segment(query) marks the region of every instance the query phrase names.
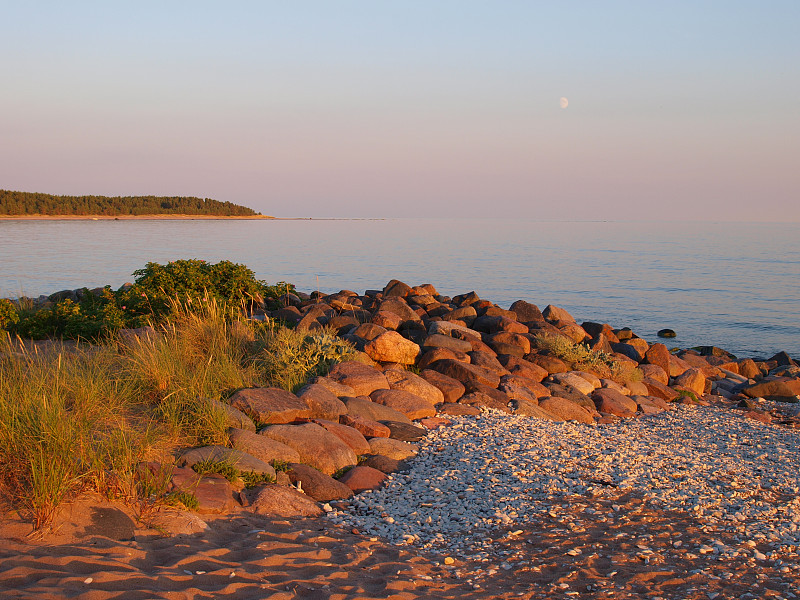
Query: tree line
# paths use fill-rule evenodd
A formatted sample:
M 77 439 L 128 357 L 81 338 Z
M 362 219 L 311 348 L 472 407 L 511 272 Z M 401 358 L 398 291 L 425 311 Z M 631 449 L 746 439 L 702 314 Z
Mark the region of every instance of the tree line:
M 256 216 L 262 214 L 247 207 L 227 202 L 218 201 L 210 198 L 145 196 L 108 197 L 91 195 L 79 196 L 53 195 L 49 194 L 0 190 L 0 215 L 78 216 L 83 215 L 113 216 L 170 215 Z

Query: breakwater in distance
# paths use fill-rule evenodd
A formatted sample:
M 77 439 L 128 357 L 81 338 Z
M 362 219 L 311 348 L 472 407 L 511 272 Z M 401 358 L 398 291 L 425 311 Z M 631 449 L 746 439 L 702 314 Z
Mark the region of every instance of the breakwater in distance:
M 181 258 L 200 258 L 211 261 L 230 260 L 248 265 L 266 282 L 289 281 L 302 290 L 330 293 L 345 289 L 359 291 L 379 287 L 393 277 L 414 284 L 433 282 L 444 295 L 473 290 L 503 306 L 520 299 L 543 306 L 560 305 L 580 320 L 601 321 L 618 328 L 627 326 L 652 342 L 661 328 L 673 328 L 679 336 L 669 343 L 682 348 L 713 344 L 741 356 L 769 356 L 781 350 L 800 356 L 800 223 L 757 223 L 545 222 L 505 219 L 389 219 L 385 220 L 130 221 L 0 221 L 0 296 L 37 295 L 84 286 L 120 285 L 132 279 L 132 272 L 150 261 L 162 263 Z

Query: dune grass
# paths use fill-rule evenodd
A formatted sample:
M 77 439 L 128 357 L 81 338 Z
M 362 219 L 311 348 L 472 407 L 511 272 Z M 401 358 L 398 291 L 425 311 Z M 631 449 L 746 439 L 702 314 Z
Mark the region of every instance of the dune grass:
M 9 502 L 38 529 L 51 522 L 59 505 L 82 491 L 94 490 L 106 496 L 145 504 L 163 495 L 168 479 L 142 475 L 142 461 L 172 462 L 170 453 L 180 447 L 228 443 L 226 417 L 208 399 L 223 399 L 242 387 L 275 385 L 293 391 L 313 375 L 326 373 L 334 363 L 355 357 L 355 349 L 328 331 L 301 332 L 250 321 L 224 303 L 210 298 L 194 306 L 175 304 L 171 320 L 136 337 L 100 345 L 48 342 L 43 347 L 23 343 L 0 331 L 0 490 Z

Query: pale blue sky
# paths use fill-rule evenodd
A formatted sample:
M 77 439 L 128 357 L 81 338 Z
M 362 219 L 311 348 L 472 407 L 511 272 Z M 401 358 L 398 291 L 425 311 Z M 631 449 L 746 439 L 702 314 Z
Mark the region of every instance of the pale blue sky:
M 0 188 L 63 194 L 195 195 L 237 202 L 277 216 L 513 216 L 548 219 L 800 220 L 800 3 L 793 1 L 704 1 L 513 2 L 509 1 L 343 2 L 32 2 L 0 2 Z

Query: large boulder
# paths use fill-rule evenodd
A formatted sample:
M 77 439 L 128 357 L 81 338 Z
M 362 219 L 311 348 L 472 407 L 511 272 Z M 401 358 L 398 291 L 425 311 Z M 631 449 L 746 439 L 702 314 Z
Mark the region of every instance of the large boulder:
M 554 396 L 543 398 L 539 400 L 539 407 L 548 413 L 560 420 L 567 421 L 576 421 L 581 423 L 590 424 L 594 423 L 594 419 L 591 413 L 583 407 L 570 400 Z
M 440 389 L 422 377 L 411 372 L 399 369 L 387 369 L 384 373 L 389 383 L 391 389 L 400 390 L 414 394 L 427 400 L 432 406 L 444 402 L 444 395 Z
M 369 453 L 370 448 L 365 436 L 355 428 L 341 423 L 322 419 L 316 419 L 313 421 L 335 435 L 351 448 L 356 455 L 363 455 Z
M 386 474 L 375 468 L 363 465 L 359 465 L 348 471 L 340 478 L 340 482 L 346 485 L 355 493 L 360 493 L 367 490 L 377 489 L 386 481 Z
M 237 391 L 230 399 L 230 404 L 235 408 L 245 413 L 257 423 L 266 424 L 281 424 L 290 423 L 300 419 L 311 419 L 312 413 L 310 406 L 291 392 L 275 387 L 267 387 L 265 388 L 250 388 Z
M 470 365 L 481 367 L 495 373 L 501 377 L 510 373 L 497 359 L 494 354 L 492 354 L 478 350 L 474 350 L 468 353 L 471 359 Z
M 789 378 L 785 377 L 771 377 L 752 385 L 746 387 L 741 391 L 750 398 L 761 397 L 783 401 L 796 401 L 795 396 L 800 395 L 800 379 Z
M 375 361 L 396 363 L 406 365 L 414 364 L 420 354 L 420 347 L 415 343 L 405 338 L 395 331 L 387 331 L 368 342 L 363 351 Z
M 362 396 L 353 398 L 343 398 L 344 402 L 348 409 L 348 415 L 356 417 L 361 417 L 375 421 L 394 421 L 405 422 L 411 424 L 411 420 L 406 415 L 391 407 L 374 402 L 369 397 Z
M 234 449 L 247 453 L 266 463 L 272 463 L 273 461 L 290 462 L 300 462 L 300 457 L 296 450 L 287 445 L 269 438 L 265 436 L 241 429 L 232 428 L 227 430 L 229 438 Z
M 396 279 L 392 279 L 383 289 L 383 297 L 391 297 L 393 296 L 402 297 L 408 296 L 412 294 L 412 287 Z
M 636 413 L 638 407 L 636 401 L 614 389 L 610 388 L 601 388 L 592 393 L 592 398 L 598 411 L 602 413 L 607 413 L 626 418 L 633 417 Z
M 355 396 L 368 395 L 377 389 L 389 389 L 389 385 L 383 373 L 379 370 L 375 368 L 356 361 L 347 361 L 336 364 L 326 377 L 334 381 L 348 386 L 353 389 Z
M 347 397 L 352 397 L 356 395 L 352 387 L 346 385 L 324 376 L 317 376 L 310 380 L 308 384 L 318 384 L 330 391 L 338 398 Z
M 303 492 L 318 502 L 327 502 L 346 499 L 352 497 L 353 493 L 350 487 L 310 466 L 292 462 L 287 473 L 292 484 L 299 485 Z
M 557 373 L 550 376 L 550 380 L 565 386 L 570 385 L 582 393 L 588 395 L 595 391 L 595 386 L 577 373 L 573 371 L 562 373 Z
M 311 498 L 292 487 L 270 484 L 255 489 L 250 494 L 249 509 L 255 513 L 261 515 L 286 518 L 297 517 L 320 517 L 324 512 L 320 506 Z
M 521 399 L 511 400 L 510 407 L 515 415 L 525 416 L 552 421 L 562 421 L 562 420 L 543 409 L 539 406 Z
M 642 382 L 647 387 L 648 393 L 645 395 L 657 397 L 667 402 L 671 402 L 678 398 L 679 396 L 678 392 L 659 381 L 649 377 L 645 377 Z
M 524 377 L 539 382 L 548 376 L 548 371 L 539 365 L 519 357 L 507 355 L 502 355 L 498 357 L 499 362 L 504 365 L 510 374 Z
M 675 378 L 673 384 L 677 387 L 683 388 L 693 392 L 696 396 L 700 397 L 705 393 L 706 381 L 706 377 L 700 369 L 694 368 L 689 368 L 680 375 Z
M 550 393 L 546 387 L 538 381 L 514 374 L 502 376 L 500 386 L 497 388 L 502 390 L 504 385 L 518 386 L 524 388 L 537 398 L 548 396 Z
M 297 394 L 298 398 L 308 404 L 311 409 L 311 417 L 316 418 L 337 421 L 341 415 L 347 412 L 346 406 L 333 392 L 323 385 L 316 383 L 304 386 Z
M 669 378 L 668 374 L 661 366 L 649 364 L 641 364 L 639 368 L 645 378 L 650 378 L 660 382 L 666 386 L 669 382 Z
M 547 371 L 548 374 L 562 373 L 570 370 L 569 366 L 562 360 L 552 355 L 536 354 L 531 353 L 531 354 L 525 356 L 525 360 L 537 365 Z
M 465 393 L 465 387 L 463 383 L 453 378 L 434 370 L 426 369 L 421 372 L 421 377 L 434 386 L 439 389 L 443 396 L 443 402 L 448 403 L 452 403 L 457 402 L 460 397 Z
M 469 341 L 461 339 L 457 339 L 448 335 L 438 333 L 429 335 L 428 335 L 423 343 L 423 348 L 427 349 L 436 348 L 443 348 L 457 352 L 469 353 L 472 349 L 472 345 Z
M 552 322 L 557 321 L 570 322 L 574 322 L 575 320 L 569 312 L 562 308 L 553 305 L 549 305 L 541 312 L 545 320 Z
M 544 317 L 542 313 L 536 305 L 522 300 L 517 300 L 510 306 L 510 310 L 514 312 L 517 316 L 517 321 L 524 323 L 535 321 L 543 321 Z
M 670 352 L 664 344 L 657 343 L 651 345 L 644 355 L 644 361 L 648 364 L 656 365 L 661 367 L 667 375 L 670 371 Z
M 473 406 L 498 410 L 508 413 L 513 412 L 509 407 L 509 398 L 501 393 L 505 397 L 503 401 L 499 400 L 492 394 L 488 394 L 484 391 L 471 391 L 459 399 L 459 403 Z
M 417 455 L 418 449 L 416 445 L 389 438 L 373 438 L 369 440 L 372 454 L 384 456 L 398 460 L 405 460 L 413 457 Z
M 405 415 L 411 420 L 435 416 L 436 412 L 435 405 L 426 399 L 406 391 L 395 389 L 387 390 L 375 390 L 370 396 L 373 402 L 390 407 Z
M 297 451 L 302 462 L 314 467 L 326 474 L 330 475 L 340 469 L 357 463 L 357 457 L 353 450 L 338 437 L 321 426 L 314 423 L 305 423 L 301 425 L 273 425 L 264 429 L 261 434 L 290 446 Z
M 360 416 L 355 416 L 347 414 L 340 417 L 340 423 L 356 430 L 362 434 L 365 438 L 376 437 L 390 437 L 391 430 L 385 425 L 377 421 Z
M 496 373 L 484 368 L 460 362 L 461 361 L 444 359 L 436 362 L 434 365 L 435 370 L 447 376 L 460 381 L 465 384 L 472 382 L 480 383 L 495 388 L 500 384 L 500 376 Z

